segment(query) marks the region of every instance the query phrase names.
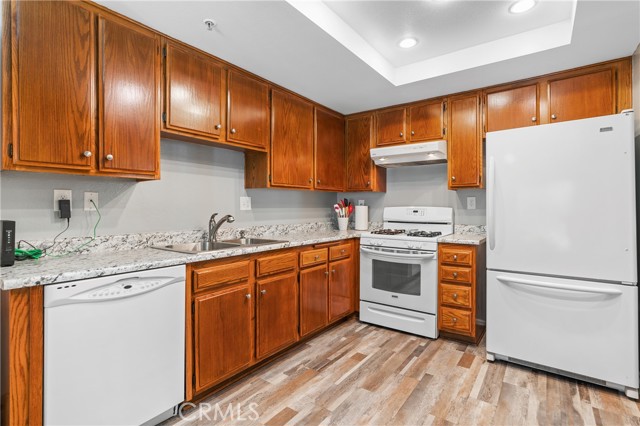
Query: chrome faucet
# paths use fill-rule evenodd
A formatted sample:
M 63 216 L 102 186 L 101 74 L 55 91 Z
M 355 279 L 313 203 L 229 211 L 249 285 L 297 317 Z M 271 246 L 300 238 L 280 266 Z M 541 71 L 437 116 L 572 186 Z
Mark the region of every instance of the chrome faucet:
M 217 241 L 217 232 L 220 226 L 225 222 L 232 223 L 236 220 L 232 215 L 227 215 L 223 216 L 220 220 L 216 222 L 215 218 L 218 213 L 214 213 L 210 218 L 209 223 L 209 243 L 213 243 Z

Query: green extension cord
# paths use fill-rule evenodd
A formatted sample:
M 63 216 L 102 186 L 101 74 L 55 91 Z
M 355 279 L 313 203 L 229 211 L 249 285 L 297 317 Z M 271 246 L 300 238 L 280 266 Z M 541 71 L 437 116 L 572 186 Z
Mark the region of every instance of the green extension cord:
M 39 249 L 32 249 L 28 250 L 20 249 L 15 249 L 14 252 L 16 260 L 24 260 L 28 258 L 34 259 L 38 259 L 39 258 L 43 255 L 43 251 Z

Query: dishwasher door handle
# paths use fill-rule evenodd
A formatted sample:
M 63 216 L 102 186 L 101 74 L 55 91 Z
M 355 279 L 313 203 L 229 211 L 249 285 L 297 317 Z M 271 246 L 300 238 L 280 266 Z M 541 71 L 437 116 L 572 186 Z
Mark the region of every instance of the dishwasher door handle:
M 87 303 L 93 303 L 106 302 L 140 296 L 160 289 L 167 286 L 184 281 L 184 278 L 168 277 L 133 277 L 110 282 L 110 283 L 72 295 L 68 297 L 59 299 L 46 305 L 46 309 L 58 306 Z M 65 287 L 60 287 L 61 290 Z

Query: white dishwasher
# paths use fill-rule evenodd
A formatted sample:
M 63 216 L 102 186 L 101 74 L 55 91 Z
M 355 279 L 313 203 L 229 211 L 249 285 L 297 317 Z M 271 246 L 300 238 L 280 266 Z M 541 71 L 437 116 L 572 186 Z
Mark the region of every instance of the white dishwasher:
M 154 423 L 170 415 L 174 406 L 184 401 L 185 269 L 184 265 L 46 286 L 44 290 L 44 424 L 50 425 L 138 425 L 150 421 Z

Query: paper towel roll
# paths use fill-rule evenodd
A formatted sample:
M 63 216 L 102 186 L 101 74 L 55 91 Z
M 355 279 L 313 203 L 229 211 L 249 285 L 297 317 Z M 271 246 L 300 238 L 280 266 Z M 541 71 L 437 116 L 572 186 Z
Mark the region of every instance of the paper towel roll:
M 355 206 L 355 229 L 364 231 L 368 230 L 368 206 L 363 206 L 357 205 L 359 206 Z

